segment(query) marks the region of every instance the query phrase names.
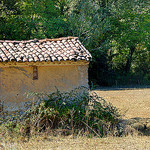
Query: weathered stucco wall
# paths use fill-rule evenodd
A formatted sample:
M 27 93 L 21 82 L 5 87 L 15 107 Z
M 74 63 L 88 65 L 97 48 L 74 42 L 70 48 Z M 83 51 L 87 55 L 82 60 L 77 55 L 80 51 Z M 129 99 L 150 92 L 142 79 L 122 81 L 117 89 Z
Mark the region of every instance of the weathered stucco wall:
M 38 67 L 38 78 L 37 80 L 33 80 L 33 66 L 26 65 L 24 66 L 19 66 L 15 65 L 11 66 L 0 67 L 0 100 L 3 101 L 4 107 L 6 110 L 6 107 L 13 110 L 19 108 L 24 107 L 24 102 L 26 102 L 30 100 L 32 100 L 32 98 L 27 98 L 27 94 L 30 92 L 39 92 L 37 93 L 44 92 L 51 92 L 56 91 L 56 87 L 61 91 L 66 91 L 71 90 L 77 87 L 82 86 L 88 87 L 88 64 L 86 63 L 84 64 L 77 63 L 73 64 L 55 64 L 44 65 L 40 66 L 40 63 Z

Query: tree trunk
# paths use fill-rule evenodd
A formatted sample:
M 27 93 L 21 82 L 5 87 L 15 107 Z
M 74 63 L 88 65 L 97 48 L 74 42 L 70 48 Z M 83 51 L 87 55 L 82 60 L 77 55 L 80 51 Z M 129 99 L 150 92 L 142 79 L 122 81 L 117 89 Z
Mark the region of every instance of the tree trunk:
M 127 73 L 129 73 L 131 67 L 132 59 L 133 54 L 135 50 L 135 47 L 130 47 L 130 49 L 129 53 L 125 67 L 126 74 Z

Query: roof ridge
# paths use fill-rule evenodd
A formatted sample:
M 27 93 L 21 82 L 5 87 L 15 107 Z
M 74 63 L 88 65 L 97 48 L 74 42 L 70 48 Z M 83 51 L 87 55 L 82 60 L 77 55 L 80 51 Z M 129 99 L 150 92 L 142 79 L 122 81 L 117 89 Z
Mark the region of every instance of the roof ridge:
M 67 40 L 74 39 L 78 39 L 78 37 L 69 36 L 67 37 L 55 38 L 51 39 L 45 38 L 46 39 L 41 39 L 39 40 L 35 38 L 36 39 L 28 40 L 19 40 L 21 41 L 13 40 L 0 40 L 1 44 L 3 42 L 9 43 L 7 42 L 12 43 L 27 43 L 39 41 L 39 42 L 52 41 L 58 41 Z
M 39 40 L 39 42 L 50 41 L 56 41 L 67 40 L 74 39 L 78 39 L 78 37 L 75 37 L 70 36 L 66 37 L 57 38 L 49 39 L 47 38 Z
M 34 41 L 37 41 L 39 39 L 34 39 L 30 40 L 19 40 L 21 41 L 17 40 L 19 41 L 15 40 L 0 40 L 0 42 L 4 42 L 9 43 L 7 42 L 12 43 L 26 43 Z

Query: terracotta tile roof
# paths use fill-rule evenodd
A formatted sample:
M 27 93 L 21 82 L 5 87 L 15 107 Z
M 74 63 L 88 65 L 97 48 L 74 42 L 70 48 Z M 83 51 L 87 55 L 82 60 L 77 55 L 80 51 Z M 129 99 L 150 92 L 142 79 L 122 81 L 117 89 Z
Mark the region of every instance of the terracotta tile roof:
M 19 61 L 23 62 L 30 61 L 28 62 L 35 61 L 33 62 L 40 61 L 51 61 L 72 60 L 84 60 L 89 61 L 91 58 L 91 54 L 85 48 L 81 43 L 77 37 L 63 37 L 65 38 L 49 39 L 37 40 L 37 39 L 25 41 L 18 41 L 0 40 L 0 62 L 8 61 L 12 61 L 13 60 L 19 62 Z

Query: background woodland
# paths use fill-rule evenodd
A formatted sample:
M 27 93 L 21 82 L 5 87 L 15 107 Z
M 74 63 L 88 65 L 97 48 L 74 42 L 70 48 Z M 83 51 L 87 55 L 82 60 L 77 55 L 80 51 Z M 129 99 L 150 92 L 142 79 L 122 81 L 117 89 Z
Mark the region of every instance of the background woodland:
M 89 73 L 90 84 L 93 85 L 107 86 L 134 85 L 146 85 L 150 84 L 150 13 L 149 0 L 1 0 L 0 5 L 0 40 L 25 40 L 37 38 L 37 39 L 50 38 L 55 38 L 69 36 L 77 36 L 88 50 L 90 51 L 93 57 L 90 64 Z

